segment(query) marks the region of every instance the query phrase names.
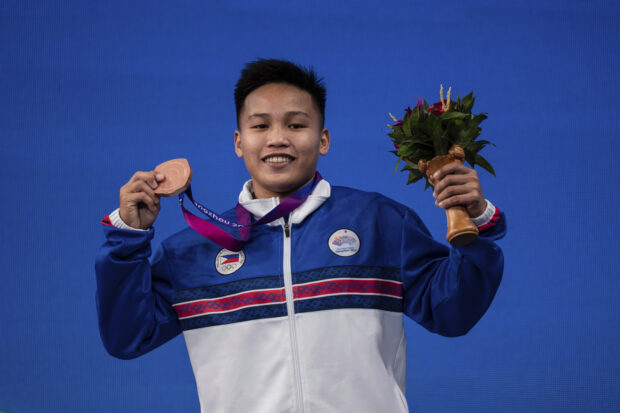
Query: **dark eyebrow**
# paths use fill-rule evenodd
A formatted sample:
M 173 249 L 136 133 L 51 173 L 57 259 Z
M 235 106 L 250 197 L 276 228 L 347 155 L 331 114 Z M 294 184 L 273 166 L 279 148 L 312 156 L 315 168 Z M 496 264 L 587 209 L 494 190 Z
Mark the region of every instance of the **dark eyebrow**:
M 288 111 L 290 112 L 286 112 L 286 116 L 289 117 L 291 117 L 299 115 L 306 116 L 304 117 L 310 118 L 310 117 L 306 112 L 300 111 Z
M 309 118 L 311 117 L 305 112 L 301 111 L 290 111 L 285 113 L 286 117 L 291 117 L 300 115 Z M 262 118 L 268 118 L 272 117 L 269 114 L 265 113 L 255 113 L 248 116 L 247 120 L 249 120 L 255 117 Z
M 249 115 L 247 119 L 249 120 L 255 117 L 267 118 L 271 117 L 267 114 L 265 113 L 255 113 L 250 115 Z

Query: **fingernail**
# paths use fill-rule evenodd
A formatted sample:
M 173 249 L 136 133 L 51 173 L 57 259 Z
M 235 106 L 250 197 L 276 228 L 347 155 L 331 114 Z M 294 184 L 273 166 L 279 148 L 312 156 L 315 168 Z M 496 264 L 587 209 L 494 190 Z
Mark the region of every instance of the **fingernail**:
M 433 178 L 434 180 L 438 180 L 439 178 L 439 172 L 437 172 L 433 174 Z
M 156 179 L 159 180 L 163 180 L 164 177 L 163 174 L 159 173 L 156 174 Z
M 158 185 L 156 181 L 151 181 L 150 186 L 151 184 L 152 188 L 156 188 Z

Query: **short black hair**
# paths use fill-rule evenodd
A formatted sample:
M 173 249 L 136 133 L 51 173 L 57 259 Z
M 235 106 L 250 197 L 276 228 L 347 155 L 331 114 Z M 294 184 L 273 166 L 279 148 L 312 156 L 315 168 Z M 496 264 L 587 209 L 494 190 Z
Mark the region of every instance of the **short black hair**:
M 238 127 L 240 123 L 240 117 L 246 97 L 254 90 L 264 85 L 272 83 L 282 83 L 294 86 L 309 93 L 318 110 L 320 117 L 321 127 L 323 127 L 325 119 L 326 89 L 322 78 L 319 78 L 313 69 L 304 67 L 285 60 L 269 59 L 261 59 L 246 63 L 242 71 L 234 91 L 234 95 Z

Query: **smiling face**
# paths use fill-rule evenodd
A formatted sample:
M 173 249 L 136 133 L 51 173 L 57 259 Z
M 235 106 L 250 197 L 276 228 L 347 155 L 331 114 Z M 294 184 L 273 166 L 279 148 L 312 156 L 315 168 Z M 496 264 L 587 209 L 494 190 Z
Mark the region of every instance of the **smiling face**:
M 234 141 L 236 154 L 243 159 L 252 179 L 254 193 L 257 198 L 277 197 L 284 198 L 311 181 L 314 177 L 319 155 L 327 155 L 330 139 L 328 130 L 321 127 L 321 118 L 309 93 L 292 85 L 280 83 L 270 83 L 257 88 L 246 97 L 240 117 L 239 130 L 235 131 Z

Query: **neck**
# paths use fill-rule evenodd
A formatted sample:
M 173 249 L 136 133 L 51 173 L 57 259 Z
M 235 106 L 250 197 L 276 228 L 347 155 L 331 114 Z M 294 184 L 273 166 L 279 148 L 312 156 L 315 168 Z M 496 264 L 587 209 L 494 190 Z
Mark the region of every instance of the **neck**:
M 295 188 L 291 190 L 280 192 L 271 191 L 258 185 L 254 185 L 254 181 L 252 181 L 252 194 L 255 199 L 268 198 L 278 197 L 280 201 L 291 195 L 312 182 L 315 178 L 316 172 L 310 179 L 300 186 Z

